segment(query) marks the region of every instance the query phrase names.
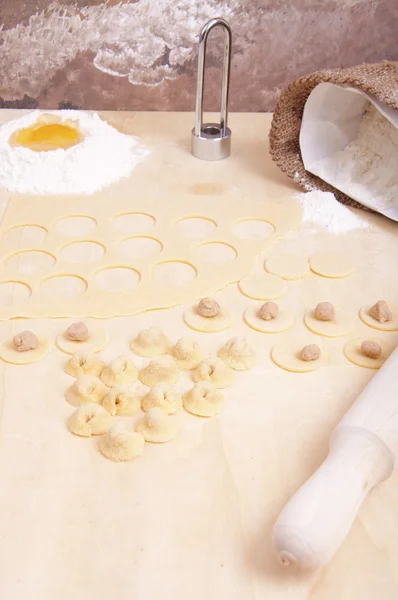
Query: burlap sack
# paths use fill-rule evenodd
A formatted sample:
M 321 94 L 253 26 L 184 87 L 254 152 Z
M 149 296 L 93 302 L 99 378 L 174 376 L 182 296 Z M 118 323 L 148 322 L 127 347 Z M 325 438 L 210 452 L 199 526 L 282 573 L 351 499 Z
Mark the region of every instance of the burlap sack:
M 301 122 L 305 104 L 311 92 L 319 83 L 326 82 L 351 86 L 372 94 L 387 105 L 398 110 L 398 62 L 384 62 L 376 64 L 365 64 L 353 67 L 319 71 L 300 78 L 288 86 L 281 96 L 276 106 L 270 132 L 270 152 L 273 159 L 280 168 L 284 172 L 307 191 L 315 189 L 333 192 L 336 198 L 343 203 L 357 207 L 366 208 L 357 202 L 316 176 L 306 171 L 303 164 L 299 143 L 299 137 Z

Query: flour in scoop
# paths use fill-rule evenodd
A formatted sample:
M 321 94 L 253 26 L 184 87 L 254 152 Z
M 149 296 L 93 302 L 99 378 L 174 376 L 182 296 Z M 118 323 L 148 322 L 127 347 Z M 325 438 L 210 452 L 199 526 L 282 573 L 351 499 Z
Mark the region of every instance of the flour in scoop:
M 364 229 L 368 227 L 367 223 L 354 213 L 351 209 L 337 201 L 333 193 L 316 190 L 305 193 L 298 194 L 298 198 L 303 206 L 303 222 L 315 224 L 325 229 L 329 232 L 335 234 L 348 232 L 357 229 Z
M 149 154 L 149 150 L 142 144 L 138 138 L 120 133 L 95 113 L 87 113 L 68 110 L 61 111 L 49 111 L 45 114 L 39 111 L 34 111 L 18 119 L 5 123 L 0 129 L 0 187 L 13 192 L 32 194 L 91 194 L 129 175 L 137 164 Z M 74 123 L 81 137 L 81 142 L 66 149 L 58 148 L 47 151 L 35 151 L 28 147 L 9 144 L 15 133 L 33 126 L 47 116 L 52 123 L 56 118 L 57 124 Z

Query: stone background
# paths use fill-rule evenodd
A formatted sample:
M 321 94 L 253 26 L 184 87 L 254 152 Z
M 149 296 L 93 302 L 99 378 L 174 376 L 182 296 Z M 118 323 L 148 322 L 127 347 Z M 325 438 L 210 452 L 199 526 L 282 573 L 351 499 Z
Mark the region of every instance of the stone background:
M 69 0 L 53 3 L 42 0 L 0 0 L 0 73 L 0 106 L 53 108 L 64 107 L 78 107 L 84 109 L 193 110 L 196 81 L 197 36 L 201 26 L 210 18 L 223 15 L 230 22 L 234 34 L 230 109 L 237 111 L 271 111 L 281 91 L 298 76 L 320 69 L 384 60 L 398 60 L 398 0 L 133 0 L 129 1 Z M 222 32 L 211 37 L 208 47 L 208 64 L 206 84 L 206 109 L 218 108 Z

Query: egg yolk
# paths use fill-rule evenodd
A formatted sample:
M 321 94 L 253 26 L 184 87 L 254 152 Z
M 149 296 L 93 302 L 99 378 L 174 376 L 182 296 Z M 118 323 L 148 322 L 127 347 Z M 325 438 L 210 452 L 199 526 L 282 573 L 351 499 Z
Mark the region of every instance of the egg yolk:
M 77 129 L 68 125 L 55 123 L 40 125 L 36 124 L 18 131 L 13 134 L 10 139 L 10 145 L 15 146 L 20 146 L 28 148 L 34 151 L 49 151 L 59 149 L 67 149 L 79 143 L 82 139 Z

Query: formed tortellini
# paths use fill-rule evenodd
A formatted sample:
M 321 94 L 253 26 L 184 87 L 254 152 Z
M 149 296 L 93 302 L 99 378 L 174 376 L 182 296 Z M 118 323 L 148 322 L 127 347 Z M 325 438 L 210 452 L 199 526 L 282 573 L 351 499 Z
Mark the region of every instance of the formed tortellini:
M 152 357 L 159 356 L 166 353 L 170 347 L 170 342 L 160 329 L 154 327 L 142 330 L 131 343 L 130 346 L 133 352 L 140 356 L 147 357 Z
M 161 383 L 167 383 L 173 386 L 179 380 L 180 374 L 175 362 L 169 355 L 165 355 L 154 358 L 144 369 L 142 369 L 139 375 L 140 380 L 145 386 L 152 387 L 159 385 Z
M 65 366 L 65 372 L 73 377 L 77 378 L 88 374 L 98 376 L 100 376 L 106 364 L 97 354 L 84 352 L 77 352 L 69 359 Z
M 115 423 L 107 434 L 100 438 L 99 445 L 100 452 L 108 459 L 116 462 L 123 461 L 129 461 L 141 455 L 144 450 L 145 440 L 142 434 L 126 430 L 123 425 L 119 423 Z
M 67 390 L 65 395 L 68 402 L 74 406 L 79 406 L 86 403 L 94 403 L 101 404 L 104 397 L 108 391 L 108 389 L 100 379 L 93 375 L 83 375 L 76 380 Z
M 138 378 L 138 369 L 130 358 L 123 356 L 118 356 L 112 360 L 109 364 L 105 366 L 101 374 L 101 379 L 106 386 L 111 387 L 122 385 L 127 386 L 135 382 Z
M 132 415 L 136 413 L 140 409 L 141 403 L 140 399 L 137 396 L 132 390 L 125 386 L 117 386 L 110 389 L 102 401 L 102 405 L 112 416 L 117 415 L 121 416 Z
M 234 371 L 224 363 L 223 359 L 216 357 L 208 357 L 202 361 L 192 372 L 192 378 L 194 382 L 205 381 L 213 383 L 218 388 L 224 388 L 231 385 L 234 377 Z
M 146 442 L 163 443 L 173 440 L 177 435 L 179 429 L 174 417 L 169 416 L 159 407 L 155 407 L 146 412 L 143 418 L 136 424 L 135 431 L 142 434 Z
M 68 427 L 71 432 L 77 435 L 85 437 L 89 437 L 92 435 L 100 435 L 106 433 L 111 428 L 113 420 L 112 417 L 107 410 L 100 405 L 95 403 L 88 403 L 80 405 L 71 416 L 68 422 Z
M 144 411 L 148 411 L 153 408 L 158 407 L 162 409 L 167 414 L 173 414 L 182 408 L 182 397 L 174 388 L 174 387 L 167 383 L 161 383 L 153 387 L 150 390 L 142 400 L 142 408 Z
M 257 358 L 255 353 L 251 347 L 250 347 L 245 338 L 235 337 L 226 342 L 226 344 L 219 350 L 218 355 L 228 366 L 235 370 L 247 370 L 252 368 L 256 364 Z
M 188 336 L 184 336 L 177 341 L 175 345 L 171 348 L 170 353 L 176 362 L 177 365 L 180 370 L 191 370 L 195 368 L 204 357 L 203 353 L 197 342 L 196 342 Z
M 183 406 L 188 412 L 201 417 L 211 417 L 217 414 L 223 410 L 225 405 L 223 394 L 217 389 L 213 383 L 205 381 L 201 381 L 196 383 L 193 388 L 184 394 L 183 399 Z

